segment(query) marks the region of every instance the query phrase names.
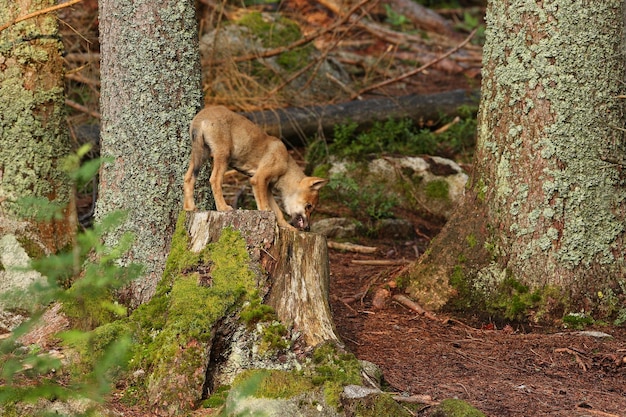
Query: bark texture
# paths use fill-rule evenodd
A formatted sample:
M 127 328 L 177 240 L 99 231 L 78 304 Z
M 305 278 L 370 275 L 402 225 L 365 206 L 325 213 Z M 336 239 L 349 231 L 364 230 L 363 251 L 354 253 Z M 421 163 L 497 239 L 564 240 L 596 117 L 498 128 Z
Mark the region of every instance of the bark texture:
M 102 156 L 112 158 L 113 162 L 105 165 L 101 171 L 100 192 L 96 213 L 97 219 L 117 209 L 128 212 L 127 222 L 117 233 L 107 236 L 110 243 L 117 241 L 121 233 L 130 231 L 137 237 L 127 260 L 146 265 L 146 276 L 132 285 L 131 304 L 143 303 L 152 296 L 162 273 L 182 195 L 182 181 L 190 151 L 188 124 L 202 105 L 197 29 L 193 2 L 168 0 L 163 2 L 104 0 L 99 2 L 100 13 L 101 69 L 101 107 L 102 113 L 101 136 Z
M 69 153 L 69 138 L 65 122 L 63 79 L 64 69 L 61 55 L 63 47 L 58 34 L 58 27 L 55 15 L 47 14 L 15 24 L 0 33 L 0 218 L 4 216 L 6 221 L 0 221 L 0 234 L 14 233 L 17 229 L 9 226 L 13 220 L 25 220 L 29 223 L 27 237 L 31 251 L 50 253 L 66 246 L 69 242 L 73 225 L 72 211 L 68 209 L 71 190 L 69 178 L 61 169 L 62 161 Z M 45 198 L 64 208 L 62 217 L 48 223 L 31 218 L 33 211 L 22 212 L 13 204 L 18 198 Z M 0 21 L 4 23 L 21 16 L 55 5 L 55 1 L 50 0 L 14 1 L 2 0 L 0 4 Z
M 462 296 L 487 296 L 501 290 L 503 283 L 515 281 L 532 289 L 540 289 L 545 311 L 584 310 L 607 314 L 615 313 L 615 301 L 623 299 L 626 274 L 624 241 L 626 189 L 624 185 L 623 162 L 626 155 L 626 144 L 623 133 L 623 107 L 618 97 L 623 92 L 624 64 L 622 44 L 623 16 L 621 0 L 599 2 L 575 1 L 530 2 L 525 0 L 489 1 L 475 169 L 464 203 L 432 246 L 429 255 L 412 269 L 412 293 L 423 296 L 429 291 L 417 277 L 427 275 L 443 288 L 440 306 L 461 289 Z M 608 293 L 615 296 L 610 304 L 603 296 Z
M 190 214 L 189 229 L 191 241 L 190 250 L 196 252 L 202 250 L 207 244 L 217 241 L 224 227 L 232 227 L 241 232 L 247 242 L 253 269 L 257 270 L 260 277 L 262 269 L 267 275 L 268 282 L 258 282 L 259 291 L 266 299 L 267 304 L 273 307 L 280 321 L 300 332 L 307 345 L 314 346 L 325 341 L 339 341 L 331 315 L 328 296 L 330 275 L 326 239 L 320 234 L 299 232 L 277 227 L 274 216 L 270 212 L 254 211 L 245 211 L 223 212 L 210 211 Z

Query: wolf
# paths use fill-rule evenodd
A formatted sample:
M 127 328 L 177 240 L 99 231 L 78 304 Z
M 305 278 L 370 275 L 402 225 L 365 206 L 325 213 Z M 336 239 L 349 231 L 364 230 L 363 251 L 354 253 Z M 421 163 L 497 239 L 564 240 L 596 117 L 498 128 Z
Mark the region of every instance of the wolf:
M 225 202 L 222 187 L 224 175 L 229 166 L 249 177 L 258 210 L 272 210 L 275 214 L 280 227 L 309 231 L 311 215 L 318 203 L 320 189 L 328 183 L 327 179 L 307 176 L 288 152 L 286 147 L 280 139 L 267 134 L 250 120 L 222 106 L 211 106 L 203 109 L 195 116 L 190 125 L 192 149 L 189 167 L 184 178 L 184 195 L 183 208 L 187 211 L 195 211 L 194 194 L 195 181 L 200 169 L 212 155 L 213 161 L 210 183 L 216 205 L 217 211 L 229 211 L 233 208 Z M 291 221 L 287 222 L 272 193 L 274 187 L 282 199 L 284 208 Z

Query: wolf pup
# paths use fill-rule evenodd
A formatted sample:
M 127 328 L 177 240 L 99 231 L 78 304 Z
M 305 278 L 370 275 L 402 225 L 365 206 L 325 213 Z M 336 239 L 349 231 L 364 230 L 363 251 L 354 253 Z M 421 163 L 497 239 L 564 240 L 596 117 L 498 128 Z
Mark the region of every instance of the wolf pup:
M 319 191 L 329 181 L 322 178 L 306 176 L 289 153 L 281 140 L 269 135 L 248 119 L 221 106 L 203 108 L 193 119 L 190 126 L 192 148 L 190 164 L 184 179 L 184 210 L 191 211 L 196 209 L 194 201 L 194 186 L 199 170 L 211 154 L 213 158 L 213 163 L 210 183 L 218 212 L 233 210 L 225 201 L 222 189 L 223 176 L 229 166 L 249 177 L 258 210 L 271 210 L 275 213 L 279 226 L 309 231 L 311 214 L 318 203 Z M 284 208 L 291 219 L 291 226 L 285 219 L 272 193 L 273 188 L 277 189 L 283 201 Z

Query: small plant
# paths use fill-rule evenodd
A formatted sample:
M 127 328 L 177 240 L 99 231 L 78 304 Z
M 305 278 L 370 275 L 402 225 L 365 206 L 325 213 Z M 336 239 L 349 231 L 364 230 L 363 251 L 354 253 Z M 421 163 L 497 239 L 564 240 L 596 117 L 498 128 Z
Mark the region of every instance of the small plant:
M 580 330 L 595 323 L 595 320 L 590 316 L 583 312 L 577 313 L 570 313 L 566 314 L 563 318 L 563 323 L 564 327 L 576 329 Z
M 131 235 L 125 235 L 116 246 L 107 246 L 102 243 L 103 235 L 119 225 L 125 219 L 123 214 L 115 213 L 106 217 L 92 229 L 75 235 L 75 246 L 64 252 L 33 260 L 30 266 L 44 277 L 25 291 L 30 301 L 29 305 L 19 307 L 29 309 L 30 318 L 13 331 L 9 337 L 0 343 L 0 404 L 6 407 L 22 402 L 36 402 L 41 399 L 62 400 L 73 398 L 86 398 L 98 402 L 111 389 L 110 378 L 118 370 L 124 368 L 130 346 L 130 336 L 124 331 L 112 332 L 97 348 L 91 344 L 90 333 L 86 330 L 101 322 L 125 315 L 125 309 L 113 301 L 112 293 L 139 276 L 143 268 L 135 263 L 121 267 L 117 261 L 128 250 L 133 239 Z M 35 346 L 20 346 L 19 339 L 40 322 L 43 313 L 52 303 L 62 303 L 76 328 L 57 335 L 66 348 L 85 352 L 90 349 L 90 358 L 81 357 L 81 363 L 66 364 Z M 89 149 L 84 147 L 66 161 L 67 172 L 76 184 L 87 180 L 97 171 L 100 160 L 80 165 L 80 159 Z M 55 218 L 56 205 L 45 204 L 41 205 L 34 204 L 38 209 L 29 212 L 39 214 L 47 212 L 48 218 Z M 5 305 L 9 305 L 15 294 L 3 294 L 6 299 Z
M 405 16 L 393 10 L 388 4 L 384 4 L 385 12 L 387 16 L 386 21 L 393 26 L 398 27 L 402 27 L 410 23 L 409 19 Z
M 394 217 L 393 209 L 397 204 L 397 199 L 394 195 L 389 195 L 383 185 L 379 184 L 366 184 L 362 185 L 358 184 L 356 180 L 342 174 L 333 174 L 330 178 L 325 197 L 332 198 L 348 207 L 356 219 L 375 220 Z

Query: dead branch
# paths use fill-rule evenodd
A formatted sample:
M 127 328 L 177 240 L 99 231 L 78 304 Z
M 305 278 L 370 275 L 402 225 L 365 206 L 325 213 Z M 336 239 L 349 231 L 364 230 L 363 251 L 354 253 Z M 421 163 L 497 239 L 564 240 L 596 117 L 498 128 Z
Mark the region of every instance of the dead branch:
M 328 240 L 327 244 L 329 248 L 351 252 L 368 254 L 376 252 L 379 248 L 374 247 L 359 245 L 347 242 L 343 243 Z
M 402 80 L 417 74 L 439 62 L 465 46 L 472 38 L 478 29 L 474 29 L 468 36 L 465 40 L 436 59 L 431 61 L 427 64 L 423 65 L 418 68 L 403 74 L 393 79 L 390 79 L 361 89 L 358 93 L 359 96 L 365 93 L 388 85 Z M 353 100 L 357 96 L 354 96 L 349 99 Z
M 403 260 L 358 260 L 352 259 L 351 263 L 359 265 L 382 266 L 393 266 L 404 265 L 410 263 L 410 261 L 402 259 Z
M 418 394 L 409 396 L 395 395 L 391 396 L 395 401 L 408 403 L 415 404 L 425 404 L 433 406 L 439 404 L 439 401 L 434 401 L 430 395 L 421 395 Z
M 583 371 L 587 371 L 587 365 L 582 361 L 581 356 L 578 352 L 573 349 L 567 348 L 558 348 L 553 351 L 556 353 L 566 353 L 574 356 L 577 364 L 580 366 Z
M 431 320 L 439 321 L 439 319 L 432 313 L 426 310 L 417 303 L 406 296 L 401 294 L 397 294 L 392 297 L 394 301 L 395 301 L 415 312 Z
M 77 103 L 71 100 L 67 99 L 65 99 L 65 104 L 70 107 L 74 109 L 89 115 L 90 116 L 100 120 L 101 116 L 99 112 L 93 111 L 84 106 Z
M 66 3 L 59 4 L 55 6 L 50 7 L 15 18 L 8 22 L 0 26 L 0 33 L 6 29 L 15 24 L 38 16 L 56 11 L 73 5 L 82 1 L 83 0 L 71 0 Z

